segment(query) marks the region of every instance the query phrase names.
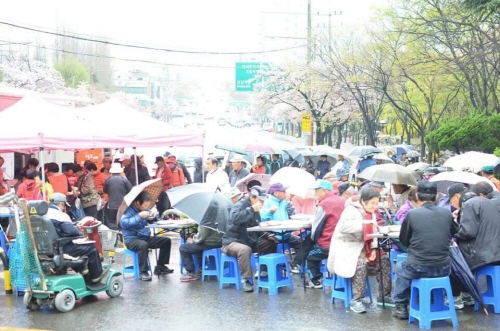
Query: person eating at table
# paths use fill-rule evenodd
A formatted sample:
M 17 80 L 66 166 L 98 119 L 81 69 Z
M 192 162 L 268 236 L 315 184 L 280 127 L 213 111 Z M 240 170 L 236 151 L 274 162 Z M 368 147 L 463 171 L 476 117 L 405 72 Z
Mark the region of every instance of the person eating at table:
M 366 284 L 366 278 L 368 274 L 368 263 L 370 271 L 376 272 L 379 285 L 378 301 L 382 300 L 387 303 L 391 303 L 391 275 L 390 262 L 387 254 L 379 257 L 376 249 L 378 244 L 377 239 L 365 239 L 367 233 L 372 233 L 377 224 L 375 211 L 377 210 L 380 197 L 380 193 L 372 188 L 364 188 L 358 196 L 353 197 L 346 201 L 345 208 L 335 229 L 331 242 L 328 258 L 328 263 L 327 267 L 330 272 L 344 278 L 352 278 L 352 299 L 350 303 L 350 310 L 356 313 L 366 313 L 366 308 L 362 301 L 365 296 Z M 383 267 L 380 273 L 380 263 Z M 379 258 L 383 260 L 378 263 Z
M 127 248 L 138 253 L 140 273 L 140 279 L 144 281 L 151 281 L 151 276 L 148 270 L 148 249 L 160 249 L 159 256 L 154 271 L 154 275 L 162 275 L 172 273 L 174 270 L 167 267 L 166 264 L 169 264 L 171 245 L 171 239 L 167 237 L 157 236 L 151 237 L 150 229 L 145 227 L 148 225 L 147 219 L 151 216 L 156 216 L 151 213 L 150 208 L 152 204 L 152 197 L 147 191 L 141 191 L 126 210 L 120 220 L 120 225 L 123 233 L 125 244 Z
M 399 239 L 402 244 L 408 248 L 408 256 L 406 260 L 397 264 L 394 297 L 396 308 L 393 312 L 393 316 L 400 319 L 408 319 L 408 306 L 410 295 L 410 287 L 413 279 L 426 278 L 446 277 L 450 274 L 451 266 L 450 267 L 449 245 L 451 238 L 458 232 L 458 224 L 454 222 L 451 214 L 448 210 L 436 206 L 437 196 L 437 184 L 433 182 L 419 181 L 417 188 L 417 199 L 416 208 L 408 211 L 402 224 Z
M 318 289 L 323 287 L 322 282 L 322 274 L 320 270 L 320 265 L 321 261 L 327 258 L 329 253 L 331 239 L 341 215 L 344 209 L 345 201 L 334 193 L 332 191 L 332 185 L 329 181 L 323 180 L 318 180 L 313 188 L 315 191 L 315 197 L 318 202 L 311 229 L 311 234 L 307 236 L 304 240 L 302 248 L 307 261 L 307 267 L 311 275 L 311 278 L 306 286 L 310 288 L 314 288 Z M 301 253 L 300 250 L 296 253 L 296 258 L 300 258 Z
M 253 286 L 251 282 L 252 276 L 252 267 L 250 261 L 250 256 L 253 252 L 257 252 L 262 255 L 276 252 L 276 242 L 274 238 L 257 233 L 248 233 L 247 228 L 259 225 L 260 220 L 260 216 L 259 212 L 263 204 L 267 199 L 266 190 L 259 186 L 253 186 L 250 190 L 249 196 L 242 196 L 239 201 L 235 203 L 230 212 L 230 217 L 226 225 L 227 230 L 222 239 L 222 252 L 227 255 L 237 257 L 243 285 L 242 288 L 244 292 L 253 292 Z M 261 277 L 267 277 L 267 270 L 261 270 Z
M 286 191 L 288 187 L 286 187 L 280 183 L 273 183 L 269 189 L 269 198 L 264 203 L 260 211 L 260 215 L 261 221 L 285 221 L 289 220 L 291 215 L 295 214 L 295 208 L 291 202 L 287 200 L 287 196 Z M 274 232 L 275 237 L 279 243 L 287 243 L 296 250 L 300 250 L 301 244 L 301 240 L 298 236 L 287 233 L 283 235 Z M 291 272 L 296 274 L 300 273 L 300 265 L 302 262 L 300 258 L 301 254 L 296 254 L 294 260 L 291 264 Z

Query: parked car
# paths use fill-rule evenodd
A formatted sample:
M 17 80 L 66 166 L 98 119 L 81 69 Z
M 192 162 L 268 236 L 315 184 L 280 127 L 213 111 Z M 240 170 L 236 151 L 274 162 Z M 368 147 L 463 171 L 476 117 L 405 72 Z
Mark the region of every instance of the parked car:
M 264 131 L 273 132 L 274 130 L 273 131 L 273 127 L 272 123 L 266 122 L 268 123 L 264 123 L 262 127 L 262 128 Z

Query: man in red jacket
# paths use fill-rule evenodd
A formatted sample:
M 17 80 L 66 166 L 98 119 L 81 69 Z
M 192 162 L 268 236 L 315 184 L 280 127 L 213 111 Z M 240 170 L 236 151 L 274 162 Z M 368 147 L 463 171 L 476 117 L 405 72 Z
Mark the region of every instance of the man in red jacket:
M 336 226 L 344 209 L 345 200 L 336 195 L 332 191 L 332 184 L 326 180 L 317 180 L 315 187 L 315 196 L 318 204 L 312 225 L 311 234 L 311 239 L 314 244 L 307 257 L 307 266 L 312 276 L 307 285 L 310 288 L 322 288 L 322 274 L 320 270 L 320 264 L 322 260 L 328 258 L 330 243 Z
M 155 178 L 161 178 L 164 187 L 164 191 L 165 191 L 172 187 L 172 173 L 169 167 L 165 164 L 165 159 L 161 156 L 157 156 L 155 162 L 157 166 Z

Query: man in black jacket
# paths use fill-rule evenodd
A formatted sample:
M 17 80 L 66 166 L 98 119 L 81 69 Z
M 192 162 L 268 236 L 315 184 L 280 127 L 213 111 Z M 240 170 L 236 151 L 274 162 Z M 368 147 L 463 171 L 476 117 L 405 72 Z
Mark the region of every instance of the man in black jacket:
M 95 245 L 93 244 L 75 244 L 71 241 L 63 245 L 63 253 L 75 257 L 81 257 L 86 256 L 88 259 L 88 269 L 84 267 L 80 272 L 84 277 L 86 281 L 90 283 L 98 283 L 107 271 L 108 270 L 103 271 L 102 265 L 100 261 L 99 254 Z M 46 217 L 50 219 L 54 226 L 59 237 L 79 237 L 83 235 L 78 228 L 73 223 L 68 215 L 64 211 L 67 205 L 65 195 L 60 193 L 53 193 L 51 197 L 48 211 Z
M 463 256 L 472 272 L 473 270 L 486 265 L 500 265 L 500 231 L 500 213 L 495 203 L 487 198 L 488 194 L 493 193 L 487 188 L 492 186 L 486 181 L 475 184 L 474 193 L 479 196 L 472 197 L 464 202 L 464 200 L 467 196 L 466 191 L 459 192 L 460 199 L 451 199 L 450 201 L 454 208 L 460 208 L 460 228 L 456 235 L 457 241 Z M 459 297 L 461 288 L 458 282 L 452 280 L 452 288 L 456 308 L 460 309 L 464 307 L 468 302 Z
M 434 205 L 437 198 L 437 187 L 436 183 L 420 181 L 417 188 L 417 200 L 420 207 L 409 211 L 403 222 L 399 238 L 400 242 L 408 248 L 408 259 L 397 265 L 394 298 L 396 306 L 393 316 L 402 319 L 408 319 L 407 305 L 409 301 L 411 281 L 417 278 L 431 278 L 448 276 L 450 272 L 449 244 L 452 236 L 457 232 L 458 226 L 453 220 L 451 213 L 445 209 Z
M 249 196 L 244 196 L 235 204 L 231 210 L 226 233 L 222 239 L 222 252 L 230 256 L 234 256 L 238 258 L 238 263 L 242 278 L 244 292 L 253 292 L 253 287 L 251 283 L 252 273 L 252 267 L 250 263 L 250 256 L 252 252 L 258 251 L 260 255 L 276 252 L 276 242 L 267 237 L 258 238 L 263 234 L 258 232 L 252 233 L 247 233 L 247 228 L 259 225 L 260 219 L 259 210 L 261 209 L 263 202 L 267 199 L 266 190 L 259 186 L 255 186 L 251 188 Z M 265 271 L 261 271 L 261 277 L 264 276 Z

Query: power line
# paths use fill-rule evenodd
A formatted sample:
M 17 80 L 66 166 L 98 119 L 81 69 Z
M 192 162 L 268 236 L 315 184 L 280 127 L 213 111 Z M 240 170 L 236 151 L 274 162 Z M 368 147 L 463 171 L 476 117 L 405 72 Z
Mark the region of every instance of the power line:
M 270 53 L 284 51 L 293 49 L 298 48 L 304 47 L 307 45 L 302 45 L 278 49 L 262 51 L 238 52 L 223 52 L 201 51 L 196 51 L 178 50 L 163 48 L 146 46 L 134 45 L 102 40 L 98 39 L 91 38 L 87 38 L 55 32 L 32 28 L 11 23 L 3 21 L 0 21 L 0 24 L 10 26 L 16 28 L 52 35 L 86 41 L 116 46 L 149 50 L 170 52 L 175 53 L 194 54 L 217 55 L 233 55 L 256 54 Z
M 234 69 L 234 66 L 223 66 L 207 65 L 187 64 L 165 63 L 149 60 L 133 59 L 117 57 L 109 56 L 107 55 L 91 54 L 71 51 L 51 48 L 44 46 L 31 45 L 27 45 L 28 47 L 37 48 L 59 52 L 64 53 L 77 55 L 86 56 L 116 60 L 131 62 L 135 62 L 153 64 L 169 66 L 190 67 L 212 68 L 227 69 Z

